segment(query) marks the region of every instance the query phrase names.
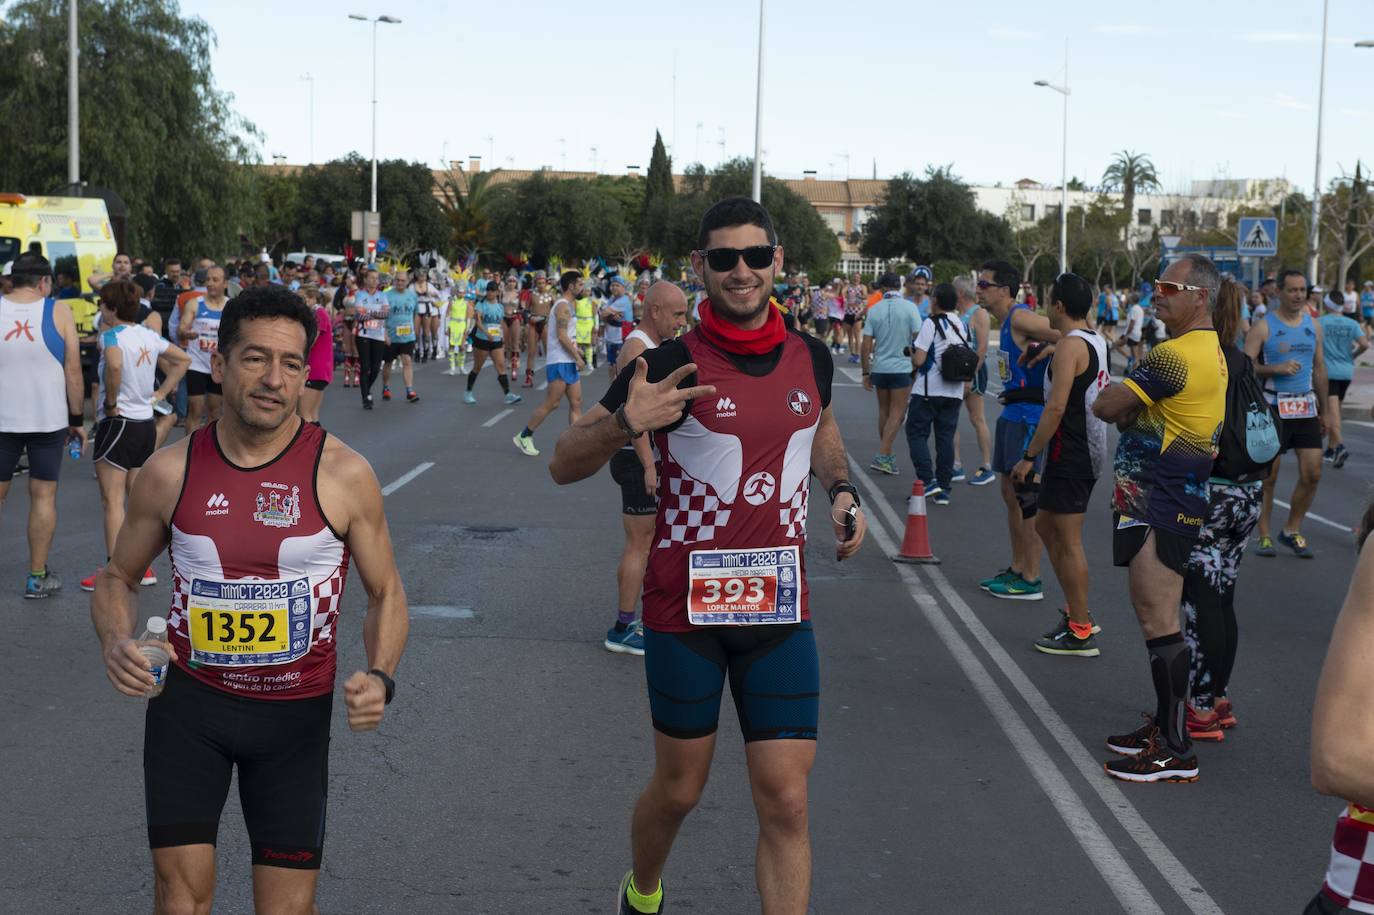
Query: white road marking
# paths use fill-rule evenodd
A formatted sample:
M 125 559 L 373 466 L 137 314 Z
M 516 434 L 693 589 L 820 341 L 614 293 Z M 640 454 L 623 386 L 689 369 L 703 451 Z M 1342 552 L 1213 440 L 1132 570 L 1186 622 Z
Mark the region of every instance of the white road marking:
M 985 650 L 1062 750 L 1135 843 L 1195 915 L 1221 915 L 1221 910 L 1198 881 L 1169 849 L 1102 768 L 1102 764 L 1092 756 L 1046 699 L 962 598 L 937 566 L 921 566 L 950 607 Z M 952 643 L 941 631 L 941 637 L 969 676 L 1022 758 L 1030 768 L 1089 857 L 1116 893 L 1115 871 L 1103 870 L 1103 864 L 1116 868 L 1118 860 L 1143 895 L 1141 902 L 1155 907 L 1134 910 L 1119 891 L 1116 896 L 1129 911 L 1159 911 L 1156 903 L 1098 825 L 1087 811 L 1065 811 L 1026 753 L 1044 753 L 1034 736 L 1027 731 L 1024 737 L 1030 748 L 1024 752 L 1007 724 L 1025 726 L 1021 716 L 1008 704 L 1005 717 L 998 712 L 977 680 L 977 676 L 987 677 L 991 689 L 1003 703 L 1006 697 L 960 636 L 951 630 Z M 851 457 L 852 478 L 867 490 L 868 503 L 873 504 L 893 531 L 904 530 L 904 523 Z M 915 594 L 918 588 L 929 598 L 912 566 L 898 566 L 908 584 L 917 581 L 911 592 L 919 606 L 922 597 Z M 896 544 L 879 525 L 873 525 L 884 551 L 896 552 Z M 935 604 L 932 609 L 922 608 L 939 633 L 940 624 L 949 625 Z M 959 655 L 960 649 L 968 654 L 973 669 L 971 673 Z M 1103 842 L 1109 850 L 1092 849 L 1084 841 Z M 1081 807 L 1081 801 L 1065 781 L 1063 787 Z M 1070 815 L 1087 817 L 1087 823 L 1076 824 Z
M 855 382 L 862 383 L 862 369 L 848 366 L 838 365 L 835 368 Z
M 1308 512 L 1305 518 L 1319 522 L 1346 533 L 1353 533 L 1352 528 L 1311 512 Z M 1284 501 L 1275 498 L 1273 503 L 1291 511 L 1291 505 Z
M 393 493 L 429 469 L 436 465 L 432 462 L 425 462 L 420 464 L 383 488 L 381 492 L 384 497 Z
M 508 408 L 499 412 L 483 423 L 481 427 L 489 428 L 494 426 L 503 419 L 514 412 L 513 408 Z
M 940 608 L 911 565 L 894 566 L 920 610 L 979 695 L 1076 840 L 1127 913 L 1160 913 L 1164 912 L 1068 782 L 1059 765 L 1049 755 L 989 671 Z M 852 476 L 866 491 L 867 504 L 874 505 L 892 532 L 903 529 L 896 515 L 880 491 L 869 481 L 851 457 Z M 896 542 L 883 523 L 872 523 L 869 528 L 881 548 L 888 554 L 896 552 Z
M 1350 419 L 1345 419 L 1343 418 L 1341 422 L 1342 426 L 1352 425 L 1369 428 L 1374 428 L 1374 422 L 1365 421 Z
M 537 390 L 542 391 L 548 389 L 548 381 L 546 380 L 539 384 Z

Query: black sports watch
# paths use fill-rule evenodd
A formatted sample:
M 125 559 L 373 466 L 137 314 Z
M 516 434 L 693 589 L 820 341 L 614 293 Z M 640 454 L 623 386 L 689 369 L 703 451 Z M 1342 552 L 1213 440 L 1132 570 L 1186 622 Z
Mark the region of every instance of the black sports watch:
M 368 671 L 369 675 L 377 677 L 383 682 L 385 689 L 385 700 L 384 704 L 389 704 L 394 697 L 396 685 L 394 679 L 380 669 L 374 668 Z
M 625 412 L 625 406 L 622 404 L 613 414 L 618 425 L 627 435 L 632 440 L 640 437 L 644 434 L 644 430 L 636 431 L 631 425 Z
M 833 505 L 837 493 L 846 492 L 852 496 L 855 506 L 859 507 L 861 504 L 858 491 L 848 480 L 839 480 L 832 485 L 828 492 L 830 501 Z

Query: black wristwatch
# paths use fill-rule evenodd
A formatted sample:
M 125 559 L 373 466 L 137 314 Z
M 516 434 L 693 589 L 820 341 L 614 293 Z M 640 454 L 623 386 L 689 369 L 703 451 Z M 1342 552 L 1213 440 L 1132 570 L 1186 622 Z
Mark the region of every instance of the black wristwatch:
M 852 496 L 856 508 L 861 505 L 858 490 L 847 480 L 840 480 L 832 484 L 828 492 L 830 501 L 833 505 L 837 493 L 846 492 Z
M 1033 463 L 1037 458 L 1039 456 L 1034 456 L 1024 451 L 1021 459 Z
M 377 677 L 383 682 L 385 689 L 385 704 L 389 704 L 394 697 L 396 685 L 394 679 L 380 669 L 374 668 L 368 671 L 369 675 Z

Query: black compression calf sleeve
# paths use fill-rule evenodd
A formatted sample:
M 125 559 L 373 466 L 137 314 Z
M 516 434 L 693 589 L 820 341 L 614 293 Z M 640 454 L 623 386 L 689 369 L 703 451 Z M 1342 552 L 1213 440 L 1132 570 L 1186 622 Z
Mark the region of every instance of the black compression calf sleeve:
M 469 372 L 467 379 L 467 391 L 473 391 L 478 374 L 476 370 L 474 370 Z
M 498 373 L 498 380 L 502 389 L 506 394 L 510 393 L 509 381 L 508 376 L 504 373 Z
M 1190 668 L 1190 651 L 1181 633 L 1175 633 L 1146 641 L 1146 646 L 1149 653 L 1151 673 L 1157 697 L 1156 722 L 1171 751 L 1177 754 L 1186 753 L 1190 746 L 1185 717 Z

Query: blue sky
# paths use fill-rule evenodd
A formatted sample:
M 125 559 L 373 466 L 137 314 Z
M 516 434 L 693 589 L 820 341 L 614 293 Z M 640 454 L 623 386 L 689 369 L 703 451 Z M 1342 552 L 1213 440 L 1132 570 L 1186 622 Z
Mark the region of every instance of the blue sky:
M 1059 180 L 1061 98 L 1033 80 L 1062 81 L 1065 37 L 1070 55 L 1069 171 L 1092 182 L 1117 150 L 1148 152 L 1170 192 L 1194 179 L 1284 176 L 1307 189 L 1313 177 L 1322 0 L 1160 0 L 1156 3 L 978 0 L 963 3 L 769 0 L 765 55 L 763 160 L 769 173 L 795 177 L 808 168 L 827 176 L 881 177 L 947 163 L 973 183 Z M 457 3 L 432 0 L 301 0 L 290 2 L 183 0 L 183 12 L 205 18 L 220 39 L 212 64 L 218 85 L 265 135 L 261 154 L 303 163 L 311 157 L 308 72 L 315 78 L 314 161 L 370 149 L 371 25 L 347 19 L 347 12 L 403 18 L 378 30 L 378 155 L 429 162 L 483 155 L 486 166 L 575 168 L 622 172 L 629 163 L 647 167 L 655 127 L 673 147 L 674 167 L 752 153 L 758 6 L 751 0 L 701 0 L 691 5 L 601 0 L 594 2 Z M 1354 49 L 1355 40 L 1374 39 L 1374 2 L 1331 0 L 1323 176 L 1374 162 L 1374 49 Z

